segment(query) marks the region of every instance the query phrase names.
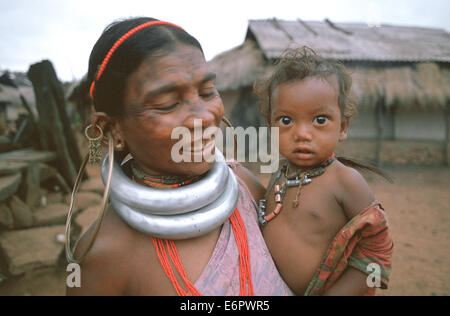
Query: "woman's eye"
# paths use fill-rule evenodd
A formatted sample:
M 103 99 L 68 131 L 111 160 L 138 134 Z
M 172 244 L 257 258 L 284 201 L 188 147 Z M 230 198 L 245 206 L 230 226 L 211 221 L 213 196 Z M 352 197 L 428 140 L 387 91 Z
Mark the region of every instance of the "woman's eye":
M 163 111 L 168 112 L 175 109 L 179 104 L 180 103 L 176 103 L 167 107 L 158 107 L 155 109 Z
M 321 125 L 324 125 L 328 120 L 329 119 L 325 116 L 319 116 L 315 118 L 313 122 L 313 123 Z
M 291 118 L 287 117 L 288 116 L 284 116 L 279 119 L 280 124 L 286 126 L 291 124 L 292 122 Z
M 204 87 L 200 89 L 199 94 L 203 99 L 208 99 L 212 98 L 216 96 L 216 92 L 215 88 L 210 86 L 211 87 Z
M 217 94 L 214 92 L 210 93 L 201 94 L 200 96 L 205 99 L 209 99 L 215 96 Z

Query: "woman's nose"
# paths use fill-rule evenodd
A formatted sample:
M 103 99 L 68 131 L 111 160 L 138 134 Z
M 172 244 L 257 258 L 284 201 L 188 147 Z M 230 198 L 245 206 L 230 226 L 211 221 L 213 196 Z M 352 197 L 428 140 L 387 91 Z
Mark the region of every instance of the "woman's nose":
M 192 129 L 198 126 L 199 119 L 201 122 L 201 128 L 205 128 L 209 127 L 213 125 L 215 121 L 215 117 L 213 113 L 209 111 L 205 103 L 199 98 L 195 98 L 188 101 L 189 104 L 184 104 L 189 108 L 187 109 L 188 113 L 184 124 L 187 128 Z M 194 123 L 195 120 L 195 125 Z

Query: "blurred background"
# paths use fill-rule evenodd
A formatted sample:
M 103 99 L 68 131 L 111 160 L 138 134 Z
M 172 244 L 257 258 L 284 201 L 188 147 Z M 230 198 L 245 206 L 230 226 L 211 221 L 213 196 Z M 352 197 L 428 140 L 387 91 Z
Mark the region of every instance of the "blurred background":
M 395 180 L 392 184 L 370 174 L 363 174 L 387 212 L 393 232 L 395 249 L 390 288 L 377 295 L 450 295 L 450 97 L 450 2 L 445 0 L 403 0 L 279 1 L 150 1 L 130 0 L 125 2 L 105 1 L 0 0 L 0 295 L 65 295 L 64 225 L 71 191 L 81 160 L 88 150 L 83 130 L 89 123 L 91 108 L 85 77 L 91 49 L 105 27 L 117 19 L 133 16 L 148 16 L 178 24 L 200 41 L 210 68 L 217 73 L 216 85 L 224 102 L 225 113 L 235 127 L 266 126 L 265 119 L 258 113 L 257 98 L 251 89 L 255 80 L 268 75 L 284 50 L 289 47 L 308 46 L 325 57 L 342 61 L 351 71 L 353 79 L 352 91 L 359 104 L 359 113 L 351 122 L 348 140 L 340 144 L 337 153 L 381 168 Z M 97 216 L 103 190 L 98 167 L 90 166 L 79 193 L 75 223 L 75 238 L 85 231 Z M 259 174 L 259 163 L 245 163 L 267 185 L 268 175 Z

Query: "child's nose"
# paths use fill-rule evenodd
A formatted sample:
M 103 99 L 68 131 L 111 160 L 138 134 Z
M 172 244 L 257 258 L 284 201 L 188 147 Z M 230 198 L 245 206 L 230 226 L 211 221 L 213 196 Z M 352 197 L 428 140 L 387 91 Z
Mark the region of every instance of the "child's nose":
M 312 141 L 312 135 L 310 127 L 309 128 L 306 124 L 302 124 L 298 126 L 297 126 L 295 130 L 295 136 L 294 134 L 295 140 L 295 141 L 308 142 Z

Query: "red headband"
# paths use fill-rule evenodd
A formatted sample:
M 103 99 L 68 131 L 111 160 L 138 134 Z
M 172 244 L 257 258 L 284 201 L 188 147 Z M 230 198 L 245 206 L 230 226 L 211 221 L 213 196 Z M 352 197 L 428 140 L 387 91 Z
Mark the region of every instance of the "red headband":
M 132 29 L 126 33 L 118 40 L 115 43 L 108 52 L 101 65 L 97 72 L 96 76 L 90 87 L 90 95 L 92 99 L 94 99 L 94 95 L 95 83 L 99 80 L 105 69 L 110 59 L 117 48 L 128 38 L 137 32 L 144 28 L 155 25 L 170 25 L 182 29 L 182 28 L 174 24 L 169 22 L 159 21 L 151 21 L 142 24 Z

